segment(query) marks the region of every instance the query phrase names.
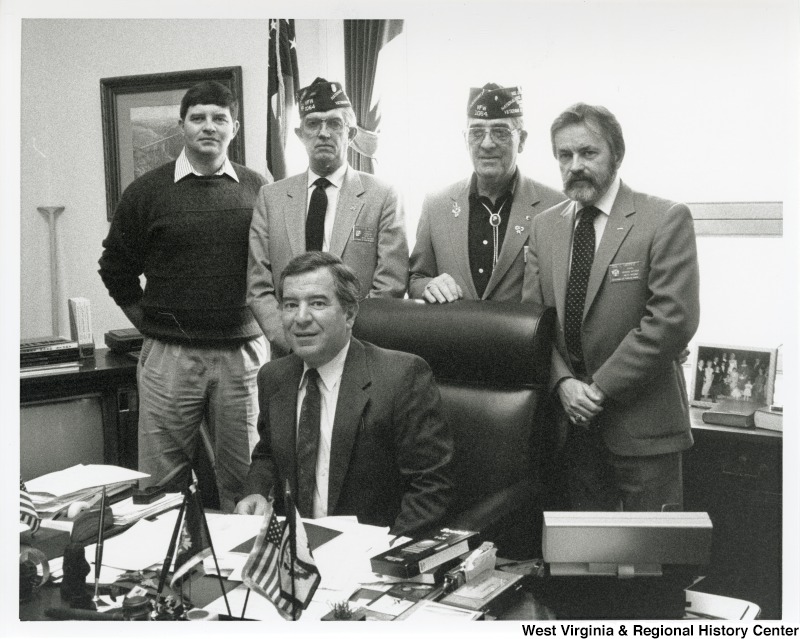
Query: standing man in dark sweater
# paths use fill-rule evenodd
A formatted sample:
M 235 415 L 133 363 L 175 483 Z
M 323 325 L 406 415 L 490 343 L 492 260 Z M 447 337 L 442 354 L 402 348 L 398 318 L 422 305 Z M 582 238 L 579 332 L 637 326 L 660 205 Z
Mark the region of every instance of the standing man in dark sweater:
M 256 374 L 267 358 L 266 341 L 245 301 L 249 229 L 255 197 L 266 180 L 260 175 L 227 159 L 227 148 L 239 130 L 237 99 L 226 86 L 216 82 L 202 82 L 189 89 L 182 100 L 179 117 L 185 145 L 178 159 L 153 170 L 136 179 L 124 192 L 104 243 L 99 272 L 113 299 L 145 337 L 138 366 L 139 408 L 139 470 L 150 474 L 149 484 L 168 483 L 189 469 L 200 438 L 200 426 L 205 418 L 215 455 L 216 471 L 222 510 L 231 511 L 248 471 L 251 451 L 257 441 L 256 420 L 258 414 Z M 142 274 L 147 278 L 144 291 L 139 281 Z

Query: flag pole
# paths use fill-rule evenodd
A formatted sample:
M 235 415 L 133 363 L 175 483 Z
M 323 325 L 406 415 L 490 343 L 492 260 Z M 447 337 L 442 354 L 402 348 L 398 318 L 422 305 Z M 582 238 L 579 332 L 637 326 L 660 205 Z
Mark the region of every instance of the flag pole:
M 165 559 L 160 576 L 158 588 L 156 596 L 156 604 L 160 601 L 166 581 L 166 577 L 173 560 L 179 532 L 182 526 L 182 521 L 185 510 L 188 497 L 188 490 L 186 490 L 181 505 Z
M 246 608 L 248 603 L 251 590 L 251 588 L 248 588 L 246 594 L 244 603 L 240 618 L 240 620 L 244 620 Z
M 96 545 L 95 562 L 94 589 L 94 594 L 93 601 L 96 607 L 100 599 L 99 596 L 99 580 L 102 564 L 104 540 L 105 536 L 105 518 L 106 500 L 107 496 L 106 491 L 106 486 L 103 484 L 100 504 L 100 508 L 98 530 L 98 540 Z
M 193 493 L 193 497 L 197 500 L 206 535 L 208 539 L 216 570 L 218 580 L 226 606 L 228 616 L 232 617 L 231 609 L 229 603 L 223 581 L 220 571 L 209 528 L 202 503 L 200 499 L 200 493 L 196 479 L 190 488 Z
M 292 620 L 298 620 L 298 604 L 295 589 L 295 572 L 296 550 L 296 523 L 295 519 L 296 511 L 294 504 L 288 479 L 286 478 L 284 492 L 284 504 L 289 532 L 290 566 L 290 570 L 292 606 Z

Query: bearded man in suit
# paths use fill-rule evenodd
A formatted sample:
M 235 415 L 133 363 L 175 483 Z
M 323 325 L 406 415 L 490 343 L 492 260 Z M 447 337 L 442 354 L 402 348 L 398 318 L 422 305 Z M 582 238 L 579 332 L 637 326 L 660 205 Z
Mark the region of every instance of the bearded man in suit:
M 317 518 L 332 515 L 355 515 L 361 523 L 389 527 L 393 535 L 415 535 L 439 525 L 448 507 L 451 484 L 449 468 L 453 452 L 452 434 L 442 416 L 439 393 L 428 365 L 416 355 L 383 349 L 352 338 L 352 327 L 358 311 L 358 281 L 353 271 L 334 255 L 312 251 L 293 258 L 282 273 L 278 288 L 283 328 L 293 353 L 264 365 L 259 374 L 259 441 L 253 452 L 251 468 L 245 483 L 246 497 L 235 506 L 239 514 L 264 514 L 272 488 L 280 509 L 285 481 L 289 482 L 301 516 Z
M 404 226 L 404 214 L 399 195 L 395 189 L 372 175 L 354 170 L 346 161 L 347 149 L 357 132 L 355 112 L 341 84 L 319 78 L 297 93 L 301 122 L 295 133 L 303 144 L 309 159 L 309 169 L 304 173 L 278 181 L 261 190 L 257 198 L 250 229 L 248 271 L 248 304 L 272 347 L 273 356 L 285 354 L 288 348 L 282 329 L 274 281 L 294 256 L 312 250 L 331 252 L 354 270 L 361 284 L 360 297 L 403 297 L 406 291 L 408 272 L 408 248 Z
M 552 148 L 561 170 L 565 192 L 571 199 L 544 212 L 534 219 L 522 298 L 556 308 L 558 318 L 555 345 L 552 352 L 551 385 L 559 400 L 565 439 L 563 448 L 569 496 L 573 510 L 617 510 L 646 511 L 682 508 L 681 453 L 692 445 L 688 397 L 680 360 L 699 323 L 699 274 L 693 220 L 687 206 L 632 190 L 617 177 L 626 149 L 619 122 L 606 108 L 579 103 L 558 115 L 551 128 Z
M 534 216 L 566 198 L 561 193 L 522 175 L 517 166 L 517 155 L 523 151 L 527 136 L 524 126 L 521 91 L 516 87 L 503 87 L 490 82 L 483 87 L 471 89 L 467 107 L 467 126 L 465 137 L 474 169 L 473 175 L 425 198 L 418 227 L 416 243 L 410 259 L 409 296 L 433 303 L 446 303 L 461 299 L 507 301 L 520 301 L 525 261 L 527 257 L 530 229 Z

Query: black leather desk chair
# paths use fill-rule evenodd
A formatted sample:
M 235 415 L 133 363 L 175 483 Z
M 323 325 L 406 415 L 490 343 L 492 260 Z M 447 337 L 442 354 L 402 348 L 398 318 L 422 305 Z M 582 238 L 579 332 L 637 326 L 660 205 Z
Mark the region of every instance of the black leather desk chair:
M 555 311 L 531 304 L 465 301 L 442 305 L 395 299 L 370 299 L 362 302 L 354 328 L 354 337 L 383 347 L 413 353 L 425 359 L 432 368 L 440 389 L 445 413 L 453 430 L 455 445 L 453 476 L 454 492 L 448 520 L 450 526 L 478 530 L 497 545 L 501 556 L 516 558 L 538 556 L 541 528 L 540 490 L 536 470 L 539 466 L 540 430 L 536 425 L 536 417 L 548 380 Z

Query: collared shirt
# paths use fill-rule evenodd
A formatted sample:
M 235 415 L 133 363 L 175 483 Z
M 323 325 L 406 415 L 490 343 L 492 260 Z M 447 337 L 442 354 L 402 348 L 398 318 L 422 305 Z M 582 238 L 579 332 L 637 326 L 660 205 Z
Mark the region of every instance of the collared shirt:
M 493 202 L 487 197 L 478 195 L 477 184 L 477 177 L 474 172 L 470 183 L 469 206 L 468 245 L 469 263 L 473 281 L 479 297 L 483 295 L 494 268 L 494 256 L 500 254 L 507 227 L 519 173 L 517 168 L 505 192 Z M 496 234 L 489 220 L 493 213 L 499 214 L 500 221 Z
M 331 186 L 326 187 L 325 192 L 327 196 L 327 205 L 324 228 L 324 233 L 322 251 L 328 252 L 330 249 L 330 242 L 335 219 L 338 201 L 348 164 L 346 162 L 333 173 L 325 177 L 331 182 Z M 308 173 L 308 187 L 307 194 L 306 211 L 308 211 L 311 195 L 315 187 L 314 183 L 318 178 L 323 177 L 316 174 L 309 168 Z
M 595 253 L 599 248 L 601 240 L 621 183 L 620 177 L 617 175 L 610 186 L 594 205 L 598 209 L 604 214 L 602 215 L 597 215 L 594 220 L 595 236 Z M 578 208 L 580 205 L 576 203 L 576 212 L 573 230 L 577 225 L 583 207 Z
M 317 368 L 320 378 L 319 388 L 321 397 L 320 420 L 320 432 L 316 470 L 316 483 L 313 502 L 313 518 L 327 517 L 329 471 L 332 434 L 340 386 L 344 365 L 350 345 L 349 341 L 332 360 Z M 298 391 L 297 404 L 297 419 L 296 428 L 298 428 L 303 399 L 305 398 L 307 381 L 305 373 L 309 367 L 304 364 L 304 371 Z
M 174 182 L 176 183 L 188 175 L 192 174 L 206 177 L 194 168 L 186 155 L 185 146 L 176 161 L 174 176 Z M 226 154 L 224 161 L 219 170 L 212 175 L 227 175 L 239 183 L 239 179 L 229 159 Z

